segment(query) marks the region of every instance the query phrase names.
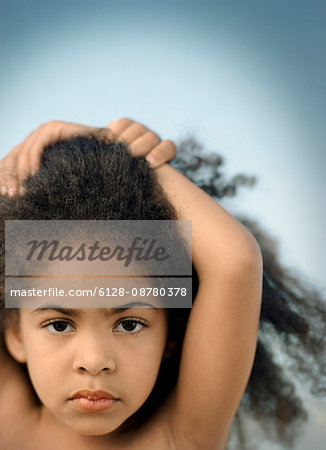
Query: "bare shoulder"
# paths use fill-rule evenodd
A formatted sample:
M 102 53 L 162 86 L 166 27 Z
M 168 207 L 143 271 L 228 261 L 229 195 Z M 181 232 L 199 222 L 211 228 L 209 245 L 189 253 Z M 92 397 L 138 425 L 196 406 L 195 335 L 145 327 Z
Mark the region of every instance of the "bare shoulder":
M 22 419 L 26 418 L 26 414 L 29 414 L 36 409 L 37 404 L 36 397 L 24 366 L 14 361 L 7 351 L 2 339 L 0 339 L 0 363 L 1 367 L 0 376 L 0 419 L 1 429 L 5 426 L 6 423 L 18 422 Z

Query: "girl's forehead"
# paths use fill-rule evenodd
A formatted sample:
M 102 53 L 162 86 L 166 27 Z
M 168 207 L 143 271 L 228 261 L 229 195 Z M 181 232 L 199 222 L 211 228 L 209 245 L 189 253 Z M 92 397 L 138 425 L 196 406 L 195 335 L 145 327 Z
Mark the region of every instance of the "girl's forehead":
M 55 305 L 44 305 L 34 309 L 32 308 L 21 308 L 20 312 L 27 313 L 33 316 L 37 316 L 46 313 L 53 312 L 62 314 L 76 318 L 81 318 L 86 319 L 94 316 L 107 318 L 116 316 L 125 312 L 141 314 L 146 314 L 165 315 L 165 311 L 163 308 L 159 308 L 149 303 L 138 302 L 136 305 L 136 303 L 112 308 L 67 308 Z

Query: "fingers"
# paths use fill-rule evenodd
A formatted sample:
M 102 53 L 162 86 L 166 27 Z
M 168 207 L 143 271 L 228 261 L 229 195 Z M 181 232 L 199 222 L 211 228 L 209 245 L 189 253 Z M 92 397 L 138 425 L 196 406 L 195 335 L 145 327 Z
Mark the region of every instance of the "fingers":
M 23 142 L 18 148 L 17 156 L 16 161 L 16 167 L 18 182 L 21 183 L 25 179 L 32 173 L 38 169 L 40 164 L 40 151 L 38 152 L 37 159 L 35 153 L 33 152 L 37 150 L 37 137 L 35 132 L 32 132 Z
M 19 183 L 18 180 L 16 163 L 19 150 L 19 146 L 16 146 L 7 156 L 0 161 L 0 191 L 1 195 L 6 195 L 11 197 L 16 195 Z
M 176 151 L 176 145 L 170 140 L 161 141 L 160 137 L 155 133 L 143 125 L 128 118 L 121 118 L 123 119 L 115 120 L 107 125 L 115 135 L 117 140 L 124 142 L 127 144 L 132 156 L 146 156 L 147 160 L 153 169 L 157 168 L 174 158 Z
M 26 163 L 26 169 L 21 172 L 23 179 L 30 175 L 34 174 L 40 167 L 43 150 L 48 146 L 60 140 L 66 138 L 62 131 L 66 124 L 63 122 L 52 121 L 41 125 L 30 135 L 29 139 L 24 146 L 24 151 L 20 151 L 20 161 L 22 166 L 25 157 Z M 69 135 L 74 133 L 74 124 L 71 124 L 70 129 L 68 125 L 67 139 Z
M 41 125 L 31 133 L 2 160 L 0 164 L 1 173 L 0 180 L 0 190 L 1 194 L 11 197 L 24 192 L 22 181 L 39 168 L 42 150 L 48 144 L 49 138 L 47 134 L 52 124 L 49 123 Z
M 146 158 L 150 165 L 153 170 L 161 166 L 175 157 L 176 151 L 176 147 L 173 141 L 169 140 L 162 141 L 150 151 Z
M 130 119 L 124 118 L 110 122 L 106 127 L 107 128 L 109 128 L 117 138 L 118 138 L 123 131 L 135 122 Z
M 24 189 L 21 183 L 25 179 L 35 170 L 39 167 L 39 162 L 35 161 L 33 163 L 33 157 L 34 147 L 36 140 L 36 131 L 33 131 L 2 160 L 0 165 L 1 169 L 0 188 L 1 195 L 5 195 L 12 197 L 19 193 L 23 194 Z M 40 159 L 39 155 L 38 159 Z
M 135 140 L 143 136 L 148 131 L 150 131 L 145 126 L 139 123 L 134 122 L 134 123 L 128 126 L 119 136 L 119 140 L 124 142 L 128 145 L 132 144 Z
M 133 145 L 136 140 L 140 138 L 148 132 L 151 131 L 146 127 L 140 123 L 127 118 L 122 118 L 109 123 L 107 126 L 114 134 L 117 140 L 123 142 L 129 146 Z M 152 130 L 151 132 L 157 139 L 158 142 L 160 139 Z M 133 156 L 138 156 L 137 154 Z
M 7 160 L 6 158 L 0 161 L 0 189 L 1 195 L 7 195 L 11 197 L 17 193 L 18 182 L 16 174 L 15 166 L 15 162 L 13 158 Z
M 133 156 L 145 156 L 155 148 L 161 141 L 159 137 L 152 131 L 148 130 L 141 134 L 133 140 L 129 146 L 130 151 Z
M 66 122 L 56 121 L 51 121 L 41 125 L 31 133 L 4 158 L 0 164 L 1 173 L 0 182 L 0 191 L 2 195 L 13 196 L 25 192 L 21 182 L 30 175 L 34 174 L 40 167 L 42 153 L 45 147 L 52 144 L 61 139 L 67 139 L 73 136 L 86 134 L 92 132 L 96 128 Z
M 156 168 L 170 160 L 175 156 L 176 150 L 174 143 L 171 141 L 166 140 L 160 145 L 161 141 L 160 137 L 155 133 L 143 125 L 128 118 L 123 118 L 112 122 L 107 125 L 115 135 L 117 140 L 127 144 L 132 156 L 145 156 L 152 168 Z

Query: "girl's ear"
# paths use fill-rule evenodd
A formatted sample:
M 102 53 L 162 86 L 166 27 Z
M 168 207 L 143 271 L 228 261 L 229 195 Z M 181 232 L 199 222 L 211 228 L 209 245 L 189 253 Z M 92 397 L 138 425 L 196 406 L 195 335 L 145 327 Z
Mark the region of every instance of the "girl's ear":
M 4 335 L 4 339 L 7 349 L 9 353 L 17 362 L 22 363 L 26 363 L 26 356 L 25 349 L 21 335 L 20 328 L 19 324 L 8 324 L 5 330 Z

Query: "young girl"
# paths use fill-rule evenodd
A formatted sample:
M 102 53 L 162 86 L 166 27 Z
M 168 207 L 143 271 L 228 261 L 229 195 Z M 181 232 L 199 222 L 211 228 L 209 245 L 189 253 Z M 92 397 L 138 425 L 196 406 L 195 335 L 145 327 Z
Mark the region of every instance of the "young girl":
M 28 307 L 13 313 L 7 310 L 4 334 L 5 347 L 1 348 L 1 416 L 0 425 L 2 449 L 50 449 L 54 448 L 93 449 L 225 449 L 231 422 L 247 384 L 255 352 L 262 288 L 262 258 L 258 244 L 249 231 L 200 189 L 169 165 L 159 163 L 174 154 L 175 148 L 171 141 L 160 142 L 157 136 L 141 125 L 128 120 L 119 120 L 108 125 L 117 140 L 126 142 L 134 156 L 146 153 L 159 165 L 152 174 L 143 158 L 130 158 L 119 145 L 103 143 L 104 135 L 97 139 L 79 138 L 54 146 L 44 158 L 44 166 L 23 187 L 23 196 L 16 195 L 19 186 L 15 172 L 22 178 L 37 169 L 43 147 L 60 139 L 68 139 L 73 136 L 94 134 L 95 130 L 70 124 L 52 123 L 38 130 L 12 152 L 2 165 L 6 177 L 5 190 L 12 198 L 1 198 L 2 219 L 129 219 L 174 218 L 192 220 L 193 264 L 198 275 L 199 285 L 184 337 L 177 380 L 158 408 L 137 426 L 127 426 L 150 397 L 157 382 L 160 367 L 173 351 L 170 334 L 178 330 L 171 326 L 173 311 L 149 308 L 133 308 L 126 311 L 92 309 L 31 311 Z M 72 155 L 66 160 L 63 151 Z M 84 153 L 75 146 L 87 148 Z M 90 146 L 97 147 L 93 154 Z
M 253 366 L 245 394 L 233 422 L 230 449 L 255 449 L 254 435 L 291 446 L 307 415 L 293 381 L 301 378 L 316 396 L 325 393 L 325 358 L 326 312 L 323 300 L 317 291 L 279 263 L 274 241 L 253 222 L 242 217 L 242 221 L 259 242 L 260 250 L 246 229 L 182 175 L 164 163 L 174 155 L 175 147 L 171 141 L 160 141 L 156 135 L 141 125 L 125 119 L 110 123 L 109 129 L 97 129 L 58 121 L 42 125 L 0 162 L 0 214 L 1 218 L 0 275 L 0 302 L 4 306 L 4 219 L 59 220 L 89 219 L 102 220 L 127 219 L 131 220 L 191 218 L 193 222 L 193 260 L 195 267 L 193 274 L 193 289 L 197 294 L 193 308 L 158 310 L 132 307 L 128 310 L 74 309 L 37 311 L 2 309 L 2 324 L 0 388 L 0 447 L 5 449 L 82 448 L 153 448 L 224 448 L 230 424 L 247 381 L 255 347 L 258 315 L 260 305 L 261 251 L 264 257 L 263 290 L 258 339 Z M 218 168 L 222 158 L 202 156 L 197 146 L 192 154 L 180 147 L 174 164 L 218 200 L 233 183 L 223 186 Z M 114 141 L 125 141 L 132 157 L 123 145 Z M 196 168 L 200 168 L 200 177 L 196 178 Z M 204 167 L 209 177 L 202 177 Z M 25 183 L 24 178 L 36 171 Z M 254 430 L 252 418 L 258 423 Z M 282 359 L 274 359 L 282 353 Z

